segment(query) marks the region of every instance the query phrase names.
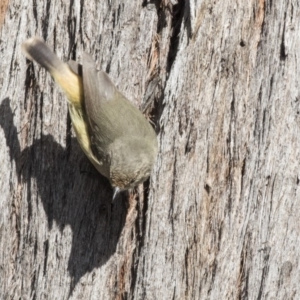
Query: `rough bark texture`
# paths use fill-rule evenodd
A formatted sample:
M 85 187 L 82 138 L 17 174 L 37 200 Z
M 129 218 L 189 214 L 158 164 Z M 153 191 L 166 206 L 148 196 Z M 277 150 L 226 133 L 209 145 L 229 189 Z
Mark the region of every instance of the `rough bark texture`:
M 299 91 L 300 7 L 298 2 L 282 0 L 216 1 L 206 0 L 120 1 L 41 1 L 11 0 L 7 7 L 1 4 L 1 12 L 6 11 L 1 27 L 0 114 L 0 299 L 300 299 L 299 245 L 300 241 L 300 171 L 300 100 Z M 108 72 L 120 90 L 155 121 L 160 149 L 150 182 L 139 188 L 139 192 L 121 195 L 111 204 L 112 191 L 107 180 L 97 173 L 79 148 L 71 128 L 65 98 L 45 71 L 25 60 L 20 50 L 21 44 L 27 37 L 39 35 L 64 59 L 81 59 L 82 50 L 90 52 L 97 61 L 98 67 Z

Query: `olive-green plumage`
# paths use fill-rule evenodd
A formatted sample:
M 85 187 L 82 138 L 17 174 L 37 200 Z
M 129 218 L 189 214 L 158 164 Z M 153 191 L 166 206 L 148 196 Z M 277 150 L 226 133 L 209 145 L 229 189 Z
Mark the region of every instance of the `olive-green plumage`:
M 27 58 L 34 60 L 47 70 L 66 94 L 68 101 L 71 119 L 79 144 L 87 156 L 100 173 L 108 178 L 113 186 L 122 189 L 129 189 L 146 180 L 149 176 L 157 154 L 157 139 L 154 130 L 139 110 L 135 107 L 119 92 L 105 72 L 97 71 L 93 60 L 88 54 L 83 53 L 82 66 L 72 61 L 67 64 L 62 62 L 43 41 L 37 38 L 31 38 L 23 43 L 22 48 Z

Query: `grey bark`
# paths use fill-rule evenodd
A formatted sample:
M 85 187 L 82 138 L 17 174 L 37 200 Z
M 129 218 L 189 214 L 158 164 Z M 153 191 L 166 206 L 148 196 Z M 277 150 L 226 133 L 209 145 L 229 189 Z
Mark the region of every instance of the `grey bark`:
M 0 115 L 0 299 L 300 299 L 299 237 L 300 200 L 299 196 L 300 126 L 299 86 L 300 6 L 297 1 L 265 1 L 261 0 L 239 1 L 120 1 L 42 1 L 12 0 L 8 5 L 1 28 Z M 152 120 L 157 130 L 160 149 L 151 179 L 135 192 L 123 193 L 112 203 L 112 191 L 107 180 L 97 173 L 79 148 L 70 124 L 65 98 L 46 72 L 25 59 L 20 50 L 21 42 L 33 35 L 41 36 L 61 58 L 80 61 L 83 49 L 93 55 L 99 68 L 107 72 L 120 90 Z

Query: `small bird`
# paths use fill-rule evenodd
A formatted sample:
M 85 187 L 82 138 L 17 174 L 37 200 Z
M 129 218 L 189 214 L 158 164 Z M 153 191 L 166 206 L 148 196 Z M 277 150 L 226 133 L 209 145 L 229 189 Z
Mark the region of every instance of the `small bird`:
M 34 37 L 25 41 L 22 45 L 22 49 L 26 57 L 37 62 L 48 71 L 67 96 L 68 106 L 73 127 L 78 141 L 82 149 L 92 163 L 100 173 L 109 179 L 112 186 L 118 190 L 126 190 L 132 188 L 145 181 L 150 175 L 158 150 L 156 134 L 152 127 L 140 111 L 118 90 L 105 72 L 97 70 L 94 62 L 90 55 L 82 53 L 82 66 L 73 61 L 66 63 L 62 62 L 50 48 L 40 38 Z

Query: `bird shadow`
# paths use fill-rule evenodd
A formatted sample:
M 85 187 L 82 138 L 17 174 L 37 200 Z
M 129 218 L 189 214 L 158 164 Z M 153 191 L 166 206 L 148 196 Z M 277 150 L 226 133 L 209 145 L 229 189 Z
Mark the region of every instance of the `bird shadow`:
M 47 216 L 49 231 L 53 226 L 54 220 L 62 232 L 67 224 L 71 227 L 73 236 L 71 251 L 68 263 L 68 271 L 72 279 L 70 290 L 71 292 L 83 275 L 102 265 L 115 253 L 119 238 L 125 223 L 128 204 L 126 200 L 126 194 L 121 194 L 112 202 L 113 192 L 108 180 L 97 172 L 82 152 L 75 138 L 71 138 L 69 144 L 66 148 L 57 143 L 51 135 L 43 135 L 38 139 L 34 139 L 32 145 L 21 150 L 17 129 L 14 123 L 14 114 L 10 106 L 10 98 L 4 98 L 0 106 L 0 123 L 5 135 L 11 161 L 15 162 L 16 170 L 18 177 L 18 182 L 27 185 L 28 225 L 33 217 L 32 197 L 33 189 L 31 181 L 35 179 L 37 190 Z M 49 239 L 45 243 L 46 254 L 49 248 Z M 47 273 L 47 260 L 44 266 L 44 273 Z

